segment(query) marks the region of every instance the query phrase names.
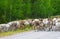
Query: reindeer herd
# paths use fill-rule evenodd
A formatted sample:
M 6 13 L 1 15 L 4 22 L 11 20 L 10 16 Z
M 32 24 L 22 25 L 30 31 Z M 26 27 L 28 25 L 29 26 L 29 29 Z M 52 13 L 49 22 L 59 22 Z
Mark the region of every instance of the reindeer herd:
M 53 19 L 49 18 L 41 19 L 42 18 L 36 19 L 28 19 L 22 20 L 14 21 L 4 24 L 0 24 L 0 32 L 6 32 L 11 30 L 12 31 L 19 29 L 22 30 L 20 29 L 25 29 L 27 25 L 30 27 L 32 27 L 33 30 L 38 31 L 60 31 L 60 18 L 56 17 L 57 18 L 51 18 Z

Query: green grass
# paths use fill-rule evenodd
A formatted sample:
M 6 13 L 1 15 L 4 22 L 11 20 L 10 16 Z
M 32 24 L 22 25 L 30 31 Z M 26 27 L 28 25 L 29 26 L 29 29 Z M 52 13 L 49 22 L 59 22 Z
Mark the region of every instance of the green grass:
M 26 28 L 22 30 L 18 29 L 15 31 L 14 31 L 2 32 L 0 33 L 0 37 L 2 37 L 12 35 L 18 33 L 24 32 L 27 31 L 32 30 L 32 27 L 28 28 L 30 27 L 26 27 Z

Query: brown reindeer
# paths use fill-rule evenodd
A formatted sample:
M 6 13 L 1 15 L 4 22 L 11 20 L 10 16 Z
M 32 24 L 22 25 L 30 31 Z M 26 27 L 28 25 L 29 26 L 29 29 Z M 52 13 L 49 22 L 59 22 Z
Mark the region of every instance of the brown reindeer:
M 38 19 L 34 19 L 32 23 L 33 23 L 33 29 L 35 30 L 39 30 L 40 28 L 40 20 Z
M 24 23 L 25 21 L 24 20 L 20 20 L 19 22 L 20 26 L 19 27 L 20 29 L 24 29 L 25 27 Z

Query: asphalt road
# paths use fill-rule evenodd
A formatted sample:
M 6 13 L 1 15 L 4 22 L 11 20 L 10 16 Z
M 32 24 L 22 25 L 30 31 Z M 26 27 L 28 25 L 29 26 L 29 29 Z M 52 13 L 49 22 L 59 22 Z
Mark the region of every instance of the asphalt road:
M 20 33 L 13 35 L 4 37 L 0 37 L 0 39 L 60 39 L 60 32 L 56 32 L 52 31 L 54 32 L 50 31 L 52 32 L 41 31 L 37 32 L 31 31 L 28 32 Z

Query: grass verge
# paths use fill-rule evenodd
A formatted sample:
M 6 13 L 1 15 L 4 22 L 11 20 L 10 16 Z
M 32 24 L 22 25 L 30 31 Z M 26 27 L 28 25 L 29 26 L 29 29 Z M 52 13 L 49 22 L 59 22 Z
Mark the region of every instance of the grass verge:
M 28 28 L 30 27 L 26 27 L 26 28 L 22 30 L 18 29 L 16 31 L 12 31 L 4 32 L 0 33 L 0 37 L 8 36 L 11 35 L 22 32 L 32 30 L 32 27 Z

